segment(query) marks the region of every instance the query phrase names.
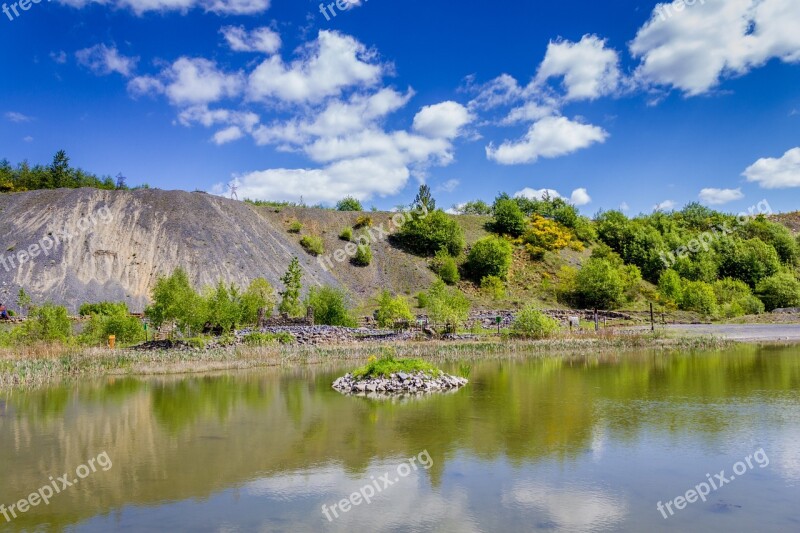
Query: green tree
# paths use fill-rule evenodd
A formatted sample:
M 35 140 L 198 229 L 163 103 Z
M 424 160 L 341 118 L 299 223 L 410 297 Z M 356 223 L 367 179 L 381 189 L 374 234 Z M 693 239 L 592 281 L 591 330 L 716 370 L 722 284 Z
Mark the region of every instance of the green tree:
M 683 291 L 683 295 L 681 303 L 681 308 L 685 310 L 697 312 L 707 316 L 716 316 L 719 310 L 713 286 L 708 283 L 700 281 L 688 281 L 684 284 Z
M 488 236 L 476 242 L 469 252 L 465 266 L 465 270 L 469 273 L 470 277 L 477 282 L 487 276 L 495 276 L 505 280 L 507 277 L 512 260 L 513 249 L 511 245 L 507 240 L 500 237 L 492 236 Z
M 348 196 L 339 201 L 336 205 L 336 210 L 340 211 L 353 212 L 359 212 L 364 211 L 363 207 L 360 201 L 355 198 L 351 196 Z
M 418 193 L 414 199 L 413 206 L 430 213 L 436 210 L 436 202 L 428 185 L 420 185 Z
M 64 150 L 59 150 L 54 156 L 53 160 L 50 167 L 50 185 L 54 188 L 66 187 L 71 185 L 71 178 L 70 173 L 69 158 Z
M 778 308 L 795 307 L 800 307 L 800 283 L 795 276 L 787 272 L 781 272 L 765 279 L 759 282 L 756 289 L 756 294 L 766 306 L 766 310 L 771 311 Z
M 658 284 L 658 290 L 662 297 L 668 299 L 678 305 L 682 300 L 683 283 L 678 273 L 671 269 L 668 269 L 661 274 Z
M 511 334 L 516 337 L 532 339 L 541 339 L 550 337 L 556 334 L 560 330 L 560 325 L 558 321 L 546 315 L 539 310 L 532 304 L 527 304 L 516 316 L 511 327 Z
M 353 327 L 357 327 L 357 321 L 353 317 L 347 305 L 347 296 L 342 290 L 326 286 L 324 287 L 312 287 L 310 290 L 305 302 L 307 307 L 311 307 L 314 312 L 314 319 L 316 324 L 334 326 Z
M 302 288 L 302 270 L 298 258 L 294 257 L 290 263 L 287 271 L 281 279 L 285 287 L 284 291 L 280 292 L 281 300 L 279 306 L 279 312 L 283 313 L 287 313 L 291 316 L 301 316 L 305 313 L 300 302 L 300 295 Z
M 494 218 L 492 224 L 492 230 L 497 233 L 514 237 L 519 237 L 524 233 L 527 227 L 527 223 L 526 216 L 520 208 L 517 202 L 509 198 L 500 198 L 494 202 L 493 208 Z
M 492 215 L 492 207 L 482 200 L 474 200 L 476 201 L 471 201 L 459 206 L 457 204 L 453 209 L 462 215 Z
M 72 336 L 72 326 L 66 308 L 62 306 L 57 306 L 51 303 L 47 303 L 42 306 L 32 308 L 27 321 L 21 326 L 25 341 L 32 342 L 67 342 Z
M 456 259 L 451 256 L 446 249 L 441 249 L 435 256 L 431 262 L 431 269 L 439 275 L 439 277 L 449 285 L 452 285 L 460 281 L 460 276 Z
M 427 256 L 434 256 L 440 249 L 445 248 L 450 255 L 455 257 L 460 255 L 465 245 L 464 232 L 457 222 L 441 210 L 437 210 L 424 215 L 414 214 L 410 220 L 395 234 L 394 238 L 407 250 L 418 255 Z
M 606 259 L 590 258 L 579 271 L 575 279 L 575 297 L 578 305 L 586 308 L 611 309 L 616 307 L 622 303 L 625 290 L 625 283 L 618 268 Z
M 374 314 L 379 326 L 384 328 L 391 327 L 398 321 L 406 321 L 413 322 L 415 319 L 407 302 L 402 296 L 393 297 L 390 291 L 383 290 L 378 299 L 378 310 Z
M 437 280 L 427 292 L 424 297 L 424 301 L 429 317 L 436 323 L 445 324 L 448 330 L 454 331 L 460 323 L 462 323 L 468 318 L 471 305 L 468 298 L 458 289 L 449 287 L 441 280 Z
M 188 275 L 184 269 L 178 267 L 169 277 L 160 276 L 157 280 L 152 292 L 152 303 L 145 310 L 145 314 L 151 321 L 155 328 L 159 328 L 165 323 L 174 321 L 180 330 L 186 332 L 202 326 L 205 311 L 201 297 L 192 287 L 189 281 Z
M 241 318 L 242 324 L 247 324 L 252 325 L 257 323 L 259 309 L 265 309 L 267 317 L 272 315 L 276 304 L 275 291 L 271 284 L 265 278 L 256 278 L 250 284 L 241 297 Z
M 737 238 L 730 238 L 718 241 L 717 248 L 720 257 L 719 266 L 719 276 L 742 280 L 752 287 L 756 286 L 760 281 L 777 273 L 781 266 L 780 259 L 774 247 L 767 244 L 759 238 L 744 240 Z

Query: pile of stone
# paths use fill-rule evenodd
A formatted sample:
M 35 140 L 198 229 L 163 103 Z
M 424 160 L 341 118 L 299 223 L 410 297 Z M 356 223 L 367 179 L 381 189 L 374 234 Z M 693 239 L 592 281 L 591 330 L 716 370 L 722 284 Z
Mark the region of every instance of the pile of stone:
M 402 373 L 391 374 L 389 378 L 375 378 L 358 380 L 350 373 L 337 379 L 333 384 L 333 388 L 341 393 L 354 395 L 369 396 L 417 395 L 453 391 L 469 384 L 467 379 L 441 373 L 437 376 L 432 376 L 422 372 L 408 374 Z
M 131 348 L 134 350 L 141 351 L 163 351 L 167 350 L 182 351 L 191 351 L 195 349 L 192 346 L 185 342 L 178 340 L 156 340 L 152 341 L 149 341 Z
M 236 336 L 241 339 L 253 332 L 269 333 L 273 334 L 282 333 L 289 333 L 295 338 L 295 342 L 300 345 L 337 344 L 348 344 L 360 342 L 394 342 L 412 340 L 419 336 L 420 332 L 396 332 L 389 330 L 366 328 L 351 328 L 332 326 L 281 326 L 279 327 L 266 327 L 258 329 L 245 329 L 237 331 Z

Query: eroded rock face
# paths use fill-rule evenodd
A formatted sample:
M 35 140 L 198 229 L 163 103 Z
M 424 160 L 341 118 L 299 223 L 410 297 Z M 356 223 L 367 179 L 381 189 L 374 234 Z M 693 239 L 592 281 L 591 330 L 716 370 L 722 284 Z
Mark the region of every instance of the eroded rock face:
M 442 373 L 436 377 L 422 372 L 411 374 L 401 373 L 393 374 L 388 378 L 381 378 L 362 380 L 357 380 L 349 373 L 333 382 L 334 389 L 345 394 L 380 397 L 385 396 L 408 395 L 420 395 L 458 390 L 469 383 L 467 379 L 453 376 Z
M 219 279 L 245 286 L 256 277 L 264 277 L 275 287 L 293 256 L 299 257 L 304 273 L 304 285 L 343 286 L 334 276 L 320 267 L 283 228 L 262 216 L 247 204 L 207 194 L 160 190 L 108 191 L 84 188 L 34 191 L 0 196 L 0 292 L 0 302 L 9 303 L 15 300 L 19 287 L 24 287 L 36 302 L 49 301 L 65 305 L 74 313 L 81 303 L 108 300 L 126 301 L 134 312 L 142 311 L 157 277 L 183 266 L 195 286 L 214 285 Z M 19 253 L 29 251 L 33 245 L 37 255 L 20 262 Z

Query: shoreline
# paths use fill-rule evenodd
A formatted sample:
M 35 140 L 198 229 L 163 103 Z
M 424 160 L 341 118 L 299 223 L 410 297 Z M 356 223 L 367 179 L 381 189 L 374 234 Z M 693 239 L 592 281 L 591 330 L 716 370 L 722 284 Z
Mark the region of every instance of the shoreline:
M 262 347 L 237 346 L 204 350 L 185 350 L 139 351 L 129 348 L 112 351 L 104 348 L 86 348 L 64 347 L 30 358 L 10 350 L 0 352 L 0 390 L 24 389 L 109 376 L 188 375 L 221 371 L 283 366 L 295 367 L 328 363 L 363 362 L 386 347 L 385 343 L 368 343 L 306 346 L 296 345 L 278 345 Z M 393 343 L 398 357 L 408 357 L 440 362 L 511 357 L 578 356 L 648 350 L 667 352 L 682 350 L 718 350 L 744 343 L 713 336 L 651 334 L 565 336 L 542 340 L 504 340 L 497 337 L 470 341 L 420 341 Z M 744 344 L 771 344 L 763 341 Z

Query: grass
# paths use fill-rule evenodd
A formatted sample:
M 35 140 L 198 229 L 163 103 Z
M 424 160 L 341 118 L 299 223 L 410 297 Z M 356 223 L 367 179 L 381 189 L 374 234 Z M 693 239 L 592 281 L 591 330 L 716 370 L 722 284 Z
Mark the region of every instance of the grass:
M 300 242 L 301 246 L 311 255 L 316 256 L 322 255 L 324 252 L 324 245 L 323 241 L 320 237 L 314 236 L 304 236 Z
M 443 372 L 433 365 L 425 361 L 418 359 L 397 359 L 393 353 L 387 353 L 378 358 L 371 356 L 367 365 L 352 372 L 354 378 L 358 380 L 381 378 L 388 378 L 392 374 L 405 373 L 409 374 L 424 373 L 433 376 L 438 376 Z
M 103 376 L 183 374 L 274 366 L 295 366 L 350 361 L 367 361 L 375 353 L 376 345 L 368 343 L 337 346 L 308 346 L 271 344 L 264 346 L 241 346 L 192 351 L 164 351 L 142 352 L 119 349 L 67 347 L 59 345 L 41 345 L 20 349 L 0 349 L 0 389 L 37 387 L 60 381 L 87 379 Z M 563 336 L 542 341 L 510 341 L 497 338 L 490 338 L 472 342 L 407 342 L 394 345 L 398 357 L 437 362 L 516 357 L 578 355 L 605 353 L 617 354 L 626 350 L 676 351 L 722 349 L 736 344 L 719 338 L 654 335 L 648 333 L 633 335 L 597 335 Z

